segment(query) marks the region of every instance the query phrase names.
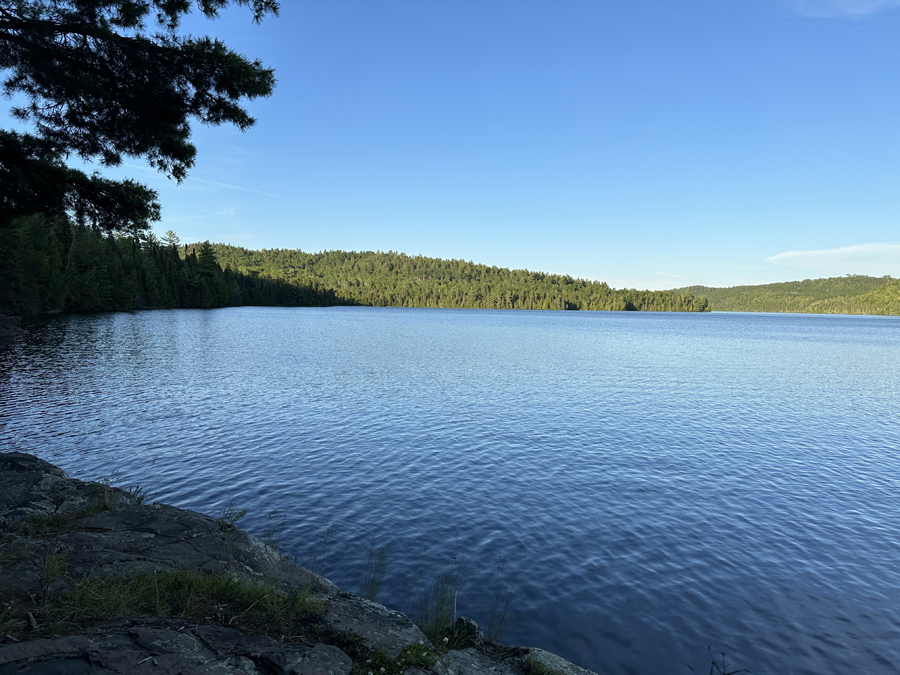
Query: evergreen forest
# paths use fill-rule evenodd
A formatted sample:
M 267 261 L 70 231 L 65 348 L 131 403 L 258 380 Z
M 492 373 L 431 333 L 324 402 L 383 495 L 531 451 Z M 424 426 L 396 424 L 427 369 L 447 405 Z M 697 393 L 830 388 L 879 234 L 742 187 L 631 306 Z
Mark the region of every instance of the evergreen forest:
M 205 308 L 247 305 L 305 306 L 357 305 L 407 307 L 584 310 L 708 311 L 708 302 L 690 292 L 614 290 L 605 283 L 587 281 L 566 276 L 500 268 L 461 261 L 409 256 L 397 253 L 332 251 L 314 254 L 282 249 L 257 251 L 209 242 L 178 247 L 173 233 L 167 244 L 149 233 L 143 236 L 129 231 L 107 231 L 60 216 L 34 215 L 17 218 L 10 227 L 0 229 L 0 312 L 17 315 L 81 311 L 107 311 L 149 308 Z
M 652 311 L 732 311 L 900 315 L 900 280 L 889 277 L 871 277 L 858 275 L 762 285 L 725 288 L 694 286 L 667 291 L 615 290 L 607 284 L 560 275 L 398 253 L 329 251 L 316 253 L 287 249 L 249 250 L 245 248 L 207 242 L 178 246 L 175 235 L 162 242 L 152 232 L 108 231 L 61 216 L 35 215 L 16 218 L 10 227 L 0 228 L 0 313 L 19 315 L 81 311 L 109 311 L 151 308 L 207 308 L 244 305 L 299 306 L 365 305 L 370 306 L 516 309 Z
M 0 313 L 23 315 L 60 312 L 128 310 L 146 308 L 206 308 L 243 305 L 323 306 L 339 304 L 333 294 L 314 284 L 300 286 L 269 278 L 222 268 L 208 243 L 185 248 L 160 243 L 152 234 L 145 238 L 119 233 L 106 233 L 96 228 L 75 223 L 64 215 L 55 218 L 35 215 L 16 219 L 12 227 L 0 228 Z
M 568 276 L 502 268 L 458 260 L 449 260 L 389 252 L 356 252 L 332 251 L 313 253 L 287 249 L 254 250 L 214 243 L 212 248 L 219 262 L 226 268 L 241 273 L 286 282 L 293 286 L 323 288 L 334 294 L 337 304 L 376 306 L 508 309 L 657 311 L 709 311 L 707 300 L 688 291 L 642 291 L 630 289 L 616 290 L 601 282 L 593 282 Z
M 692 286 L 677 290 L 707 297 L 712 311 L 769 312 L 888 315 L 900 315 L 900 279 L 894 279 L 889 276 L 873 277 L 858 275 L 759 285 L 718 288 Z

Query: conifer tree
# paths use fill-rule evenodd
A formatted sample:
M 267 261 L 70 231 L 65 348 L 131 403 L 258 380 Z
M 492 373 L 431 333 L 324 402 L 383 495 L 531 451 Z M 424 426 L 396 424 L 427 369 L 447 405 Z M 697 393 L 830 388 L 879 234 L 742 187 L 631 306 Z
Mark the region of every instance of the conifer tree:
M 156 192 L 132 180 L 115 181 L 69 168 L 64 161 L 70 154 L 108 166 L 120 165 L 123 157 L 139 157 L 177 182 L 183 180 L 194 163 L 196 149 L 190 141 L 190 122 L 209 124 L 232 123 L 244 130 L 255 122 L 241 105 L 242 100 L 271 95 L 275 80 L 273 71 L 232 51 L 218 40 L 178 34 L 181 21 L 193 6 L 210 19 L 231 2 L 249 7 L 256 22 L 280 9 L 275 0 L 4 0 L 0 4 L 0 71 L 4 72 L 3 93 L 24 103 L 11 109 L 16 118 L 34 124 L 36 134 L 0 130 L 0 227 L 20 215 L 72 213 L 80 221 L 105 230 L 131 230 L 136 234 L 160 218 Z

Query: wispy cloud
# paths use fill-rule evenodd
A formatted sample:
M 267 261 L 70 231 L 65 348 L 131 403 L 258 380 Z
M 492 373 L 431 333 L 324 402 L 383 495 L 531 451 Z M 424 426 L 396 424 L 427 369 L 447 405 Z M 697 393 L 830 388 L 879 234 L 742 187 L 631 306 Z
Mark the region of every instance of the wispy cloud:
M 198 182 L 228 189 L 251 192 L 273 197 L 280 197 L 278 195 L 255 189 L 229 184 L 194 177 L 190 177 L 186 180 L 189 182 Z
M 900 5 L 900 0 L 787 0 L 787 4 L 795 12 L 804 16 L 826 18 L 859 18 L 877 13 Z
M 140 165 L 128 162 L 122 161 L 121 165 L 129 168 L 136 169 L 146 172 L 159 173 L 154 169 L 145 165 Z
M 900 242 L 860 244 L 831 249 L 800 251 L 789 251 L 769 257 L 767 261 L 774 264 L 835 274 L 862 273 L 873 275 L 896 274 L 900 267 Z
M 195 183 L 200 183 L 222 188 L 226 189 L 243 191 L 255 193 L 273 197 L 281 197 L 278 195 L 266 192 L 261 190 L 230 184 L 189 176 L 184 182 L 188 184 Z M 146 172 L 159 173 L 150 167 L 135 164 L 123 161 L 122 165 L 134 169 L 138 169 Z

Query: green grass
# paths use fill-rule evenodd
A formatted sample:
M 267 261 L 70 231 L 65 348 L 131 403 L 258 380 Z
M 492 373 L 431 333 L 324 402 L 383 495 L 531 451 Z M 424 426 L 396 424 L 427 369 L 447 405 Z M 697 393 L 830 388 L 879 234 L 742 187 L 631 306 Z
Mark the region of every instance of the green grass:
M 445 651 L 449 648 L 455 648 L 458 636 L 455 627 L 457 616 L 457 606 L 462 569 L 458 566 L 442 572 L 431 585 L 429 592 L 425 594 L 421 600 L 416 623 L 423 633 L 439 651 Z M 452 638 L 454 644 L 449 644 Z
M 47 594 L 47 590 L 52 582 L 65 574 L 67 568 L 68 558 L 68 551 L 60 551 L 45 554 L 43 562 L 42 577 L 45 597 Z
M 22 534 L 32 536 L 39 536 L 63 531 L 73 518 L 70 516 L 64 516 L 58 513 L 47 513 L 33 516 L 21 523 L 18 530 Z
M 371 601 L 378 603 L 392 548 L 393 542 L 381 547 L 376 550 L 373 541 L 368 550 L 367 562 L 361 595 Z
M 352 672 L 356 675 L 400 675 L 408 668 L 416 668 L 423 669 L 430 668 L 436 660 L 434 652 L 425 645 L 408 645 L 402 649 L 396 659 L 390 659 L 383 650 L 377 649 L 370 652 L 365 660 L 359 659 L 355 661 L 355 665 Z
M 249 579 L 227 572 L 208 575 L 194 569 L 149 573 L 131 577 L 95 574 L 82 579 L 69 591 L 57 597 L 46 597 L 42 603 L 8 596 L 4 598 L 3 611 L 0 615 L 0 630 L 12 635 L 20 634 L 27 630 L 25 612 L 33 612 L 43 634 L 67 633 L 118 618 L 133 616 L 148 616 L 188 619 L 229 626 L 253 633 L 270 635 L 277 639 L 303 634 L 324 612 L 324 603 L 303 590 L 283 588 L 272 581 Z M 48 556 L 45 560 L 45 578 L 59 574 L 61 559 Z
M 248 513 L 248 508 L 238 508 L 233 501 L 227 504 L 222 510 L 216 520 L 219 529 L 224 532 L 230 531 L 236 529 L 236 523 L 244 518 Z
M 141 486 L 136 485 L 126 488 L 126 490 L 135 501 L 136 505 L 143 505 L 151 496 L 149 492 Z
M 23 626 L 22 617 L 22 613 L 18 604 L 7 596 L 10 594 L 4 589 L 0 591 L 0 597 L 4 598 L 0 606 L 0 635 L 10 635 L 19 632 Z
M 42 536 L 76 530 L 82 520 L 114 508 L 116 504 L 112 490 L 107 482 L 99 482 L 91 486 L 91 497 L 88 502 L 83 508 L 63 514 L 57 511 L 35 515 L 22 522 L 18 528 L 18 534 L 29 536 Z M 54 501 L 58 509 L 68 498 L 68 495 L 59 495 Z
M 259 633 L 289 635 L 293 626 L 319 617 L 324 611 L 324 605 L 304 591 L 283 589 L 271 581 L 249 579 L 227 572 L 207 575 L 195 570 L 178 570 L 167 572 L 156 572 L 133 577 L 113 577 L 97 576 L 84 579 L 63 600 L 63 605 L 75 621 L 105 619 L 136 614 L 217 620 L 227 625 L 236 625 Z
M 452 559 L 456 562 L 447 565 L 424 592 L 417 595 L 418 603 L 413 607 L 417 625 L 440 653 L 449 649 L 461 649 L 475 645 L 479 642 L 466 633 L 465 629 L 456 625 L 459 614 L 459 603 L 466 595 L 468 565 L 463 556 L 453 555 Z M 511 600 L 522 565 L 524 556 L 511 575 L 505 558 L 498 559 L 492 595 L 492 602 L 488 617 L 488 626 L 485 637 L 488 643 L 499 645 L 503 630 L 509 617 Z

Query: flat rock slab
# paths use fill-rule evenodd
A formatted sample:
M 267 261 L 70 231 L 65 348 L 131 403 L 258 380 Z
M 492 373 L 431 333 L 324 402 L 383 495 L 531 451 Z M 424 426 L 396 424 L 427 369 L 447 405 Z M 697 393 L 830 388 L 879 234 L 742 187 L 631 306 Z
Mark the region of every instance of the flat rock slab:
M 562 675 L 597 675 L 592 671 L 588 670 L 564 659 L 557 655 L 538 648 L 530 648 L 529 653 L 527 657 L 538 663 L 546 669 Z
M 35 457 L 24 453 L 0 454 L 0 531 L 15 531 L 28 521 L 38 517 L 57 516 L 62 518 L 74 516 L 88 507 L 101 501 L 111 507 L 133 503 L 137 501 L 128 491 L 70 478 L 59 468 Z
M 451 650 L 442 658 L 441 662 L 449 675 L 525 675 L 524 671 L 512 660 L 497 662 L 474 648 L 468 648 L 463 650 Z
M 428 639 L 414 623 L 404 614 L 374 602 L 346 593 L 326 597 L 326 611 L 322 623 L 328 628 L 336 632 L 351 633 L 370 649 L 382 649 L 390 659 L 396 658 L 404 647 L 421 644 L 433 647 Z
M 41 589 L 44 563 L 47 553 L 57 553 L 64 558 L 66 567 L 59 583 L 93 574 L 131 575 L 177 569 L 197 569 L 208 572 L 232 571 L 251 576 L 268 578 L 286 585 L 325 594 L 338 593 L 339 589 L 327 579 L 300 566 L 244 531 L 236 528 L 223 528 L 210 516 L 162 504 L 142 505 L 127 491 L 72 479 L 55 466 L 24 453 L 0 454 L 0 531 L 15 532 L 39 518 L 55 516 L 68 521 L 60 532 L 16 538 L 4 548 L 17 561 L 0 571 L 0 583 L 34 593 Z M 81 516 L 100 497 L 106 510 L 86 517 Z
M 210 673 L 234 675 L 349 675 L 352 665 L 351 659 L 335 647 L 321 644 L 310 647 L 285 645 L 265 636 L 248 636 L 235 630 L 216 626 L 160 627 L 144 627 L 129 628 L 100 635 L 83 635 L 37 640 L 0 647 L 0 675 L 23 673 L 31 675 L 80 675 L 121 674 L 188 675 Z

